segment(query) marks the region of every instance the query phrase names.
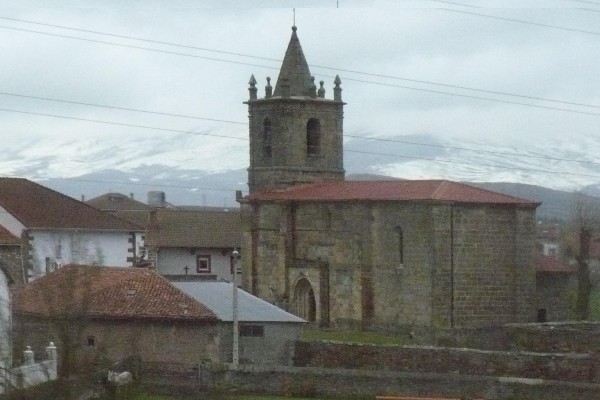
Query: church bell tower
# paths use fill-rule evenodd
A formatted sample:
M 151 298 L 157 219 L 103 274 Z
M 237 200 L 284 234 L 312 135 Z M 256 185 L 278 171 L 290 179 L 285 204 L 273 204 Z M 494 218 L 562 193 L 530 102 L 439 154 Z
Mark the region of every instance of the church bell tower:
M 252 74 L 249 83 L 249 98 L 247 102 L 249 110 L 250 166 L 248 170 L 249 187 L 250 193 L 267 190 L 284 188 L 295 184 L 344 180 L 343 157 L 343 106 L 339 75 L 334 79 L 333 100 L 325 98 L 324 82 L 322 80 L 318 89 L 311 74 L 296 32 L 297 28 L 292 26 L 292 35 L 279 74 L 274 91 L 268 76 L 264 97 L 259 99 L 257 95 L 256 80 Z

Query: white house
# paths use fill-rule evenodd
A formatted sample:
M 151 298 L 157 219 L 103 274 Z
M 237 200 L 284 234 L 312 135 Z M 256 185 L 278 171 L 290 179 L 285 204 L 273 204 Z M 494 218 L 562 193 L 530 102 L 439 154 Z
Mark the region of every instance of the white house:
M 9 279 L 1 263 L 0 266 L 0 380 L 3 380 L 6 367 L 11 365 L 10 359 L 11 355 L 10 328 L 10 299 L 8 285 L 9 287 Z
M 29 280 L 39 277 L 64 264 L 73 264 L 127 266 L 134 265 L 139 256 L 139 243 L 143 232 L 143 228 L 31 181 L 20 178 L 0 178 L 0 225 L 13 235 L 20 238 L 25 249 L 23 263 Z
M 225 279 L 230 280 L 233 272 L 232 251 L 240 247 L 241 237 L 241 217 L 239 211 L 193 210 L 177 210 L 161 208 L 152 211 L 147 229 L 146 243 L 149 260 L 153 262 L 158 273 L 172 280 L 189 279 Z
M 148 262 L 162 275 L 171 280 L 183 280 L 230 279 L 233 272 L 232 251 L 239 248 L 241 243 L 241 217 L 239 209 L 198 206 L 178 206 L 168 203 L 164 192 L 152 191 L 148 193 L 148 205 L 120 193 L 108 193 L 86 201 L 87 204 L 145 228 L 146 232 L 144 239 L 144 261 Z

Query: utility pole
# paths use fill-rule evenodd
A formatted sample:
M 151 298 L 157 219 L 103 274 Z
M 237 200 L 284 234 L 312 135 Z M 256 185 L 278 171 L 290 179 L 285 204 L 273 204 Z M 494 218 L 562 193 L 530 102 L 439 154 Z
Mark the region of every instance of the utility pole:
M 239 253 L 236 249 L 232 253 L 232 279 L 233 293 L 232 297 L 233 329 L 232 354 L 232 363 L 235 369 L 239 366 L 239 333 L 238 310 L 238 289 L 236 283 L 236 273 L 237 268 L 236 264 Z

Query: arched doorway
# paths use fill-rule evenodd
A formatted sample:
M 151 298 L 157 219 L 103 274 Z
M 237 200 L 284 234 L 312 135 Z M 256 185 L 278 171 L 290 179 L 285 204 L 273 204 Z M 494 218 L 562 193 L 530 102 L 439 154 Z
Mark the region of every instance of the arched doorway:
M 310 322 L 314 322 L 316 319 L 316 304 L 314 292 L 309 282 L 306 278 L 302 278 L 297 283 L 294 290 L 294 299 L 293 301 L 294 313 L 298 316 Z

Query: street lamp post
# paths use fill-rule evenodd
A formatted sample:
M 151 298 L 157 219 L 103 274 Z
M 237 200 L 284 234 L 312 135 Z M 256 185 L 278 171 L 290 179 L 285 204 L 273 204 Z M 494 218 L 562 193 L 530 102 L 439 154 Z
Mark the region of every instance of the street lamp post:
M 236 283 L 236 273 L 237 265 L 236 267 L 237 259 L 239 253 L 236 249 L 232 253 L 232 279 L 233 293 L 232 298 L 233 306 L 232 304 L 233 322 L 233 331 L 232 354 L 232 363 L 235 368 L 237 368 L 239 364 L 239 333 L 238 310 L 238 289 Z

